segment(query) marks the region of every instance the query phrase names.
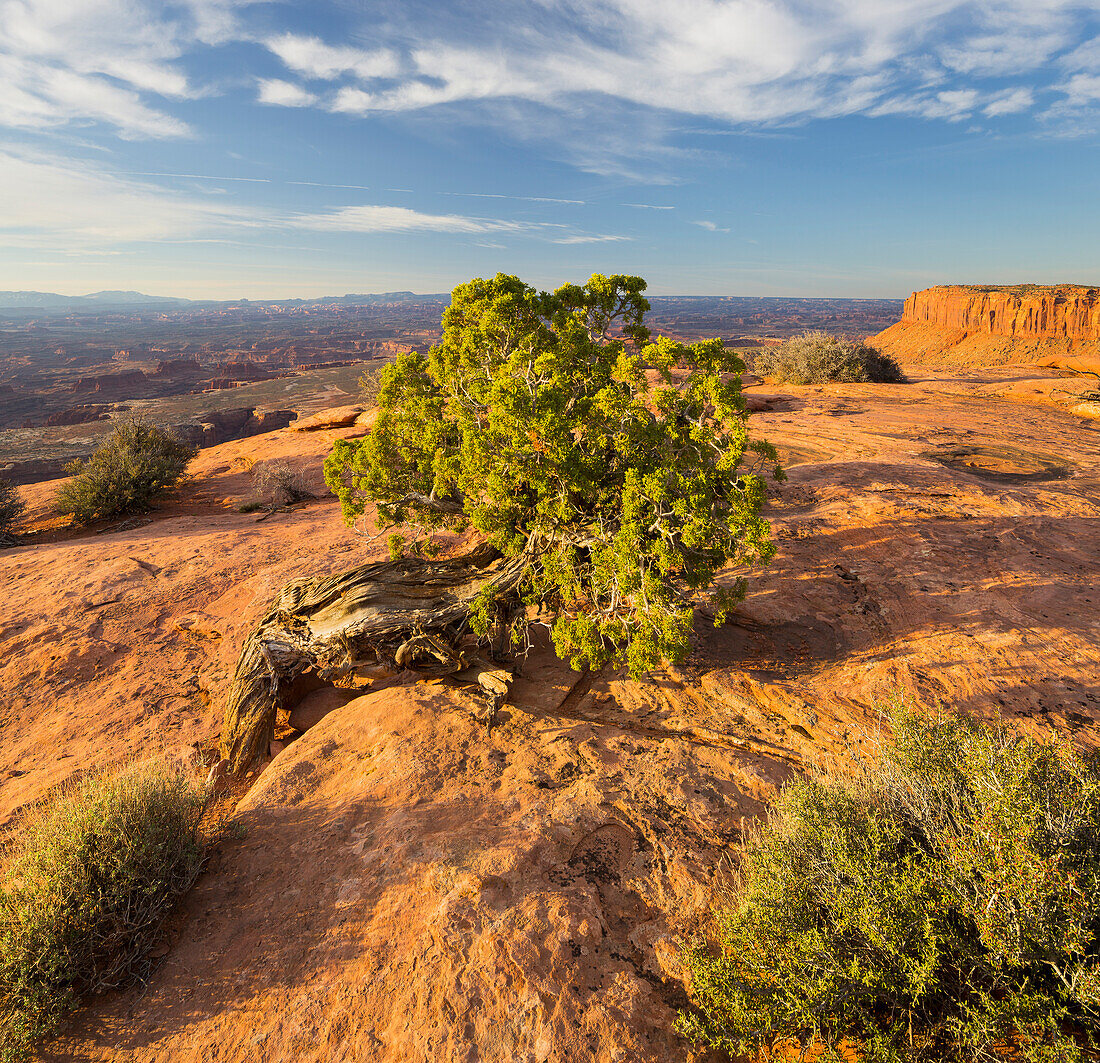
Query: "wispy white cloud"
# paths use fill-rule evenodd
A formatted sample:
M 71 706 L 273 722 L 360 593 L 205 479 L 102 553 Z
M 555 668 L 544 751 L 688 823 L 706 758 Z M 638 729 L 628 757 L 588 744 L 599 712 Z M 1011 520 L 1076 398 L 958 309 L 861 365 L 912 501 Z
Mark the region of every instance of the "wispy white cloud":
M 278 10 L 254 21 L 248 12 L 256 0 L 0 0 L 0 124 L 31 130 L 97 122 L 127 137 L 167 138 L 192 134 L 188 120 L 166 105 L 210 92 L 187 71 L 192 52 L 204 45 L 243 42 L 263 45 L 288 71 L 284 78 L 251 71 L 259 103 L 365 116 L 461 107 L 523 139 L 555 144 L 559 155 L 582 169 L 630 180 L 675 183 L 680 131 L 659 116 L 691 115 L 746 129 L 854 114 L 957 121 L 973 115 L 993 120 L 1031 110 L 1045 92 L 1046 117 L 1098 106 L 1088 87 L 1100 68 L 1095 28 L 1096 4 L 1072 0 L 678 0 L 537 0 L 486 0 L 475 8 L 447 3 L 361 6 L 359 30 L 332 42 L 312 33 L 270 31 Z M 546 118 L 532 127 L 530 107 Z
M 578 244 L 629 240 L 628 236 L 571 232 L 561 223 L 523 221 L 453 214 L 438 214 L 397 206 L 371 204 L 350 206 L 324 211 L 295 214 L 284 220 L 292 228 L 350 233 L 430 233 L 460 235 L 513 234 L 543 239 L 558 244 Z
M 983 113 L 988 117 L 996 117 L 1013 114 L 1018 114 L 1031 109 L 1035 104 L 1034 92 L 1029 88 L 1022 87 L 1007 90 L 994 96 L 983 108 Z
M 665 211 L 671 211 L 675 209 L 674 206 L 637 203 L 626 203 L 625 206 L 639 209 Z
M 169 178 L 220 182 L 238 182 L 267 184 L 272 183 L 270 178 L 263 178 L 217 175 L 206 175 L 200 174 L 158 171 L 118 171 L 115 176 L 126 177 L 165 177 Z
M 365 80 L 397 77 L 402 71 L 402 65 L 397 53 L 387 48 L 367 50 L 344 46 L 332 46 L 315 37 L 287 33 L 266 39 L 265 44 L 288 68 L 308 78 L 322 80 L 334 80 L 346 74 Z
M 179 60 L 214 30 L 228 31 L 236 26 L 234 10 L 247 5 L 247 0 L 180 0 L 169 15 L 159 0 L 0 0 L 0 125 L 24 129 L 45 129 L 72 124 L 102 123 L 126 138 L 169 138 L 189 135 L 189 126 L 148 99 L 177 100 L 197 97 L 204 91 L 193 85 Z
M 861 114 L 957 122 L 979 114 L 989 121 L 1030 110 L 1048 69 L 1089 33 L 1088 7 L 1077 0 L 921 0 L 695 0 L 539 0 L 536 11 L 516 0 L 484 0 L 475 14 L 464 6 L 448 19 L 449 4 L 412 5 L 401 24 L 364 22 L 362 36 L 372 39 L 372 47 L 331 46 L 318 39 L 287 35 L 267 43 L 291 71 L 331 83 L 318 105 L 336 113 L 365 116 L 460 107 L 526 141 L 542 140 L 575 166 L 605 176 L 650 183 L 674 183 L 685 158 L 674 127 L 662 128 L 659 116 L 680 112 L 745 128 Z M 616 109 L 623 118 L 616 124 L 605 118 Z M 531 123 L 531 108 L 541 108 L 540 120 Z
M 101 122 L 113 127 L 125 138 L 143 137 L 156 139 L 186 136 L 191 132 L 185 123 L 144 103 L 139 93 L 107 79 L 20 57 L 0 54 L 0 125 L 21 129 L 44 129 L 72 122 Z
M 596 235 L 576 234 L 576 235 L 554 238 L 551 242 L 562 245 L 569 245 L 608 242 L 620 242 L 632 239 L 631 237 L 619 235 Z
M 1083 106 L 1100 101 L 1100 73 L 1079 73 L 1074 75 L 1061 85 L 1061 89 L 1065 94 L 1067 103 L 1072 106 Z
M 568 205 L 586 205 L 584 200 L 539 196 L 514 195 L 499 193 L 457 192 L 446 191 L 438 194 L 450 196 L 481 198 L 516 200 L 531 202 L 552 203 Z
M 724 227 L 719 227 L 715 222 L 707 220 L 697 220 L 690 223 L 710 232 L 721 233 L 729 233 L 731 229 Z
M 979 6 L 964 0 L 825 0 L 803 7 L 775 0 L 683 0 L 675 6 L 659 0 L 595 0 L 579 5 L 560 0 L 542 0 L 548 22 L 532 21 L 522 34 L 501 34 L 496 25 L 512 25 L 507 4 L 487 4 L 482 19 L 467 19 L 467 41 L 444 40 L 425 25 L 402 61 L 392 48 L 331 48 L 312 38 L 281 38 L 269 44 L 290 68 L 317 78 L 351 74 L 363 81 L 386 77 L 386 84 L 342 86 L 326 105 L 349 114 L 422 109 L 453 102 L 513 98 L 553 105 L 583 92 L 638 104 L 740 122 L 764 122 L 867 112 L 883 114 L 886 103 L 894 102 L 893 110 L 935 118 L 955 116 L 954 93 L 974 92 L 970 107 L 996 108 L 994 93 L 958 80 L 1017 76 L 1037 69 L 1074 43 L 1081 30 L 1081 5 L 1074 0 L 986 0 Z M 929 78 L 957 82 L 914 96 Z
M 121 244 L 196 236 L 218 229 L 256 226 L 262 219 L 233 204 L 170 192 L 151 184 L 49 154 L 0 145 L 0 171 L 3 175 L 5 209 L 0 214 L 0 231 L 5 245 L 54 247 L 62 240 L 67 247 L 103 249 Z
M 0 239 L 9 246 L 57 247 L 60 240 L 70 249 L 104 251 L 129 244 L 152 241 L 223 242 L 235 235 L 255 247 L 250 234 L 310 232 L 365 234 L 403 234 L 430 233 L 457 236 L 520 236 L 565 244 L 616 241 L 627 237 L 581 232 L 559 223 L 427 212 L 400 206 L 361 204 L 308 212 L 242 207 L 229 197 L 174 191 L 143 179 L 147 177 L 170 177 L 187 180 L 270 182 L 262 178 L 228 178 L 190 173 L 138 172 L 123 173 L 42 152 L 0 144 L 0 171 L 4 176 L 4 211 L 0 213 Z
M 396 232 L 425 232 L 471 234 L 494 232 L 518 232 L 532 227 L 517 222 L 444 214 L 433 214 L 397 206 L 371 205 L 357 205 L 327 211 L 295 215 L 289 222 L 295 227 L 312 230 L 369 233 Z
M 258 84 L 258 103 L 288 107 L 304 107 L 309 106 L 317 102 L 317 97 L 300 86 L 283 80 L 275 79 L 263 79 Z
M 920 92 L 909 95 L 898 96 L 884 101 L 871 112 L 873 116 L 896 115 L 908 115 L 931 119 L 944 119 L 950 121 L 960 121 L 970 116 L 983 100 L 982 94 L 976 89 L 957 89 L 937 92 Z

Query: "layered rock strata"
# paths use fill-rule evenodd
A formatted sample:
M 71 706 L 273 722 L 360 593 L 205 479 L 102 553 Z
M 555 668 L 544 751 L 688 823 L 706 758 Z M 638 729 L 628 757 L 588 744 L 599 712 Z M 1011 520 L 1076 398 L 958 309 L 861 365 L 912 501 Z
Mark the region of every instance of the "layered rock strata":
M 1100 338 L 1100 289 L 1068 286 L 1052 287 L 1025 286 L 1013 288 L 981 288 L 940 286 L 913 293 L 905 302 L 902 321 L 921 322 L 948 329 L 960 329 L 966 332 L 1029 339 L 1065 339 L 1075 341 L 1095 341 Z
M 1046 286 L 1025 285 L 1013 287 L 938 286 L 913 293 L 905 302 L 902 320 L 871 339 L 873 345 L 901 360 L 973 366 L 1015 363 L 1036 363 L 1066 368 L 1095 368 L 1100 361 L 1100 288 L 1068 285 Z

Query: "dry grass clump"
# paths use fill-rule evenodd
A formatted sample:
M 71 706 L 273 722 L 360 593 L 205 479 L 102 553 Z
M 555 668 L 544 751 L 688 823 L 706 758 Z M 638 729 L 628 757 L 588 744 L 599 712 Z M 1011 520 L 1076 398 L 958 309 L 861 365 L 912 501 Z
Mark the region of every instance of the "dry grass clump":
M 205 796 L 187 778 L 160 765 L 136 765 L 120 771 L 95 773 L 56 797 L 8 843 L 0 890 L 0 1061 L 23 1060 L 36 1042 L 53 1034 L 84 993 L 106 991 L 146 977 L 163 918 L 196 878 L 203 859 L 198 827 Z
M 906 379 L 897 362 L 892 358 L 865 344 L 843 339 L 821 331 L 809 331 L 791 338 L 777 347 L 761 350 L 755 357 L 753 371 L 761 375 L 797 385 L 836 382 L 862 382 L 905 383 Z
M 25 505 L 15 485 L 0 476 L 0 546 L 14 542 L 13 533 L 16 524 L 25 509 Z
M 74 477 L 61 487 L 57 497 L 57 510 L 63 514 L 71 514 L 79 524 L 128 513 L 147 511 L 160 496 L 180 481 L 196 450 L 162 428 L 135 416 L 121 421 L 87 462 L 73 462 L 67 469 Z
M 1074 1061 L 1091 1058 L 1100 1028 L 1100 779 L 1095 758 L 1082 758 L 1064 745 L 1026 739 L 1006 727 L 982 727 L 960 718 L 931 722 L 900 709 L 893 720 L 895 740 L 853 776 L 812 778 L 788 784 L 745 854 L 740 889 L 732 903 L 716 912 L 714 947 L 697 942 L 685 953 L 697 1011 L 681 1016 L 680 1029 L 698 1042 L 733 1053 L 770 1053 L 784 1045 L 839 1060 L 841 1043 L 865 1061 Z
M 252 512 L 264 509 L 272 510 L 317 497 L 310 489 L 304 473 L 285 460 L 274 459 L 254 464 L 251 469 L 254 491 L 253 496 L 239 507 L 240 512 Z
M 360 401 L 364 408 L 368 410 L 376 408 L 381 389 L 382 367 L 372 367 L 365 370 L 358 379 Z

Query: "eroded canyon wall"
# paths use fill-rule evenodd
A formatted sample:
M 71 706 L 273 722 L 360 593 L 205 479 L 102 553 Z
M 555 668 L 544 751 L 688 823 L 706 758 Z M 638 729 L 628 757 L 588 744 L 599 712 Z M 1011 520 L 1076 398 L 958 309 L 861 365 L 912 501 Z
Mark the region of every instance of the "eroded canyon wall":
M 903 361 L 932 362 L 973 366 L 1017 363 L 1084 366 L 1100 364 L 1100 288 L 1068 285 L 1046 286 L 1025 285 L 1013 287 L 938 286 L 913 293 L 905 302 L 902 320 L 871 339 L 874 346 Z
M 948 329 L 961 329 L 967 332 L 1030 339 L 1066 339 L 1074 341 L 1096 341 L 1100 336 L 1100 289 L 1068 286 L 1052 287 L 1025 286 L 1020 288 L 979 288 L 940 286 L 913 293 L 905 302 L 903 321 L 921 322 Z

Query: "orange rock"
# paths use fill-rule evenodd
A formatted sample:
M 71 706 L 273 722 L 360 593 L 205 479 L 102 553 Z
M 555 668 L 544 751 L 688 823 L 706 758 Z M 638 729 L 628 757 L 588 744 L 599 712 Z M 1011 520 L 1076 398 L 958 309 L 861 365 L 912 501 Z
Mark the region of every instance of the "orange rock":
M 334 687 L 323 687 L 306 695 L 290 712 L 288 721 L 291 727 L 300 731 L 307 731 L 318 723 L 333 710 L 360 696 L 360 691 L 342 689 Z
M 1088 341 L 1100 339 L 1100 289 L 1071 286 L 1045 287 L 1026 285 L 1009 288 L 939 286 L 913 293 L 906 301 L 902 320 L 922 322 L 949 329 L 960 329 L 969 334 L 978 333 L 1029 339 L 1061 339 Z
M 349 405 L 326 410 L 297 421 L 293 426 L 296 431 L 302 432 L 323 430 L 347 427 L 355 424 L 357 419 L 364 413 L 363 407 Z
M 921 370 L 904 389 L 865 384 L 787 387 L 781 409 L 755 414 L 752 431 L 781 448 L 789 481 L 768 486 L 777 557 L 752 577 L 734 622 L 717 628 L 700 614 L 689 661 L 636 682 L 614 671 L 576 674 L 539 639 L 491 729 L 482 722 L 484 699 L 446 683 L 393 685 L 327 711 L 250 781 L 229 780 L 217 761 L 208 770 L 219 793 L 255 781 L 235 815 L 248 830 L 221 842 L 173 925 L 169 951 L 144 987 L 92 998 L 42 1059 L 140 1063 L 531 1060 L 653 1063 L 692 1056 L 670 1026 L 683 999 L 677 942 L 729 880 L 740 840 L 781 784 L 808 764 L 845 762 L 852 750 L 873 751 L 884 705 L 899 693 L 986 719 L 1000 718 L 1043 738 L 1056 729 L 1083 747 L 1100 746 L 1100 662 L 1096 649 L 1100 449 L 1093 424 L 988 390 L 1019 386 L 1018 370 Z M 204 449 L 176 496 L 142 522 L 62 530 L 46 523 L 57 483 L 24 489 L 36 536 L 0 553 L 1 827 L 53 788 L 96 764 L 199 746 L 209 764 L 241 643 L 286 580 L 380 558 L 386 547 L 345 528 L 332 495 L 260 523 L 213 499 L 241 497 L 252 488 L 247 463 L 282 458 L 307 469 L 316 486 L 333 435 L 282 430 Z M 987 343 L 1033 342 L 985 335 Z
M 901 321 L 868 340 L 873 346 L 901 361 L 969 366 L 993 366 L 1022 363 L 1080 370 L 1100 368 L 1100 290 L 1094 287 L 1025 285 L 1005 288 L 987 287 L 941 286 L 914 292 L 906 301 Z

